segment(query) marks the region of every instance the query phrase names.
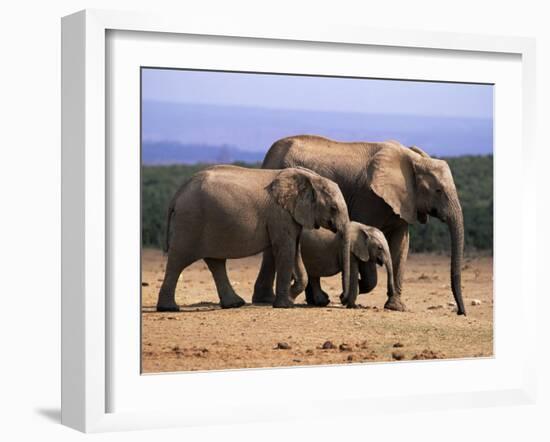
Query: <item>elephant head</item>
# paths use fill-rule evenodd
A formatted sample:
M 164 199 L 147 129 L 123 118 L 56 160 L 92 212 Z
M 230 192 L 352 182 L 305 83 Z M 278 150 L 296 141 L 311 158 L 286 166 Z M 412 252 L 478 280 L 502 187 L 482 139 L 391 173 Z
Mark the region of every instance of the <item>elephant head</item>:
M 351 253 L 358 259 L 364 262 L 374 262 L 380 266 L 385 266 L 387 274 L 387 287 L 388 295 L 393 296 L 394 292 L 394 279 L 392 261 L 387 241 L 384 235 L 379 229 L 356 222 L 350 222 L 349 226 L 351 242 Z
M 337 184 L 305 168 L 297 167 L 282 170 L 268 187 L 268 191 L 279 205 L 290 213 L 294 220 L 304 228 L 311 229 L 317 229 L 323 227 L 334 232 L 342 232 L 347 253 L 347 257 L 342 263 L 344 278 L 348 282 L 344 288 L 345 293 L 349 293 L 349 277 L 350 261 L 349 257 L 350 245 L 349 233 L 346 228 L 349 223 L 348 210 L 343 196 Z
M 432 158 L 420 149 L 416 147 L 408 149 L 396 143 L 388 143 L 375 154 L 369 166 L 368 173 L 371 189 L 389 205 L 395 213 L 410 224 L 415 222 L 426 223 L 429 215 L 435 217 L 448 224 L 451 240 L 451 287 L 457 306 L 457 313 L 464 315 L 465 311 L 461 291 L 461 271 L 463 258 L 464 234 L 463 215 L 458 195 L 450 169 L 447 163 L 443 160 Z

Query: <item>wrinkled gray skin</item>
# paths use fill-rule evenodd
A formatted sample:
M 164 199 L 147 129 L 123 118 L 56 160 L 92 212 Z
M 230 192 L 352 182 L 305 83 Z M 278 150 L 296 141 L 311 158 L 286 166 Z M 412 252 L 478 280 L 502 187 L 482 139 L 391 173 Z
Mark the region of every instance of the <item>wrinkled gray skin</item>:
M 226 270 L 226 259 L 247 257 L 263 251 L 271 257 L 277 272 L 276 296 L 273 300 L 273 307 L 291 307 L 293 303 L 290 297 L 290 285 L 293 269 L 297 274 L 291 293 L 302 290 L 308 282 L 299 251 L 298 242 L 302 227 L 313 229 L 321 226 L 336 232 L 343 230 L 349 220 L 343 197 L 337 185 L 329 180 L 304 168 L 291 168 L 283 170 L 263 170 L 243 168 L 234 166 L 215 166 L 197 173 L 177 191 L 169 206 L 166 247 L 168 256 L 164 280 L 160 290 L 156 311 L 179 311 L 175 299 L 175 289 L 180 274 L 187 266 L 200 259 L 204 259 L 214 278 L 221 306 L 225 308 L 241 307 L 245 301 L 236 294 L 229 281 Z M 345 271 L 349 272 L 349 260 Z
M 391 257 L 388 244 L 383 234 L 379 229 L 356 222 L 351 222 L 346 226 L 347 236 L 343 232 L 335 233 L 325 229 L 313 230 L 303 229 L 300 239 L 301 252 L 309 283 L 306 289 L 306 298 L 316 305 L 328 305 L 329 297 L 320 287 L 320 278 L 334 275 L 341 272 L 344 252 L 350 254 L 349 292 L 347 297 L 342 293 L 340 301 L 349 308 L 355 308 L 358 289 L 359 265 L 364 264 L 368 273 L 368 286 L 364 292 L 369 292 L 375 288 L 377 283 L 377 272 L 376 265 L 385 265 L 387 273 L 387 293 L 389 297 L 394 296 L 394 278 Z M 346 247 L 344 239 L 345 236 L 349 237 L 350 247 Z M 342 278 L 343 287 L 347 286 L 343 277 Z
M 406 310 L 401 298 L 404 267 L 407 258 L 409 245 L 409 224 L 416 222 L 427 223 L 429 214 L 448 224 L 451 240 L 451 265 L 450 271 L 451 287 L 457 306 L 457 314 L 465 315 L 461 289 L 461 270 L 463 259 L 464 231 L 462 210 L 449 166 L 445 161 L 432 158 L 417 147 L 408 148 L 395 141 L 381 142 L 338 142 L 322 137 L 305 135 L 282 139 L 274 143 L 266 155 L 262 167 L 268 169 L 302 166 L 313 170 L 337 183 L 345 198 L 351 220 L 379 228 L 388 240 L 394 270 L 395 294 L 388 298 L 384 308 L 401 311 Z M 255 285 L 253 301 L 273 297 L 273 275 L 274 269 L 272 258 L 264 254 L 262 266 Z M 361 275 L 360 293 L 370 284 L 365 266 L 361 265 L 359 270 Z

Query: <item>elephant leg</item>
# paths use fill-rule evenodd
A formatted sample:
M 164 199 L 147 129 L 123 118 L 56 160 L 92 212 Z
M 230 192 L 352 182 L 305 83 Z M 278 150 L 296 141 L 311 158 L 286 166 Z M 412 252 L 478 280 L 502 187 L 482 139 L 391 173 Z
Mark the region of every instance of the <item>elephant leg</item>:
M 406 307 L 404 303 L 401 300 L 402 283 L 404 276 L 404 269 L 408 254 L 409 244 L 409 229 L 408 224 L 404 224 L 389 235 L 388 242 L 392 259 L 392 263 L 394 272 L 394 279 L 395 291 L 394 295 L 389 295 L 384 307 L 386 309 L 398 311 L 405 311 Z
M 163 283 L 160 289 L 156 308 L 158 312 L 168 312 L 179 311 L 179 307 L 175 301 L 175 291 L 180 274 L 184 269 L 196 260 L 196 259 L 189 257 L 183 257 L 174 252 L 170 252 L 168 256 Z
M 360 261 L 359 264 L 359 271 L 360 275 L 359 284 L 359 293 L 363 294 L 371 292 L 377 285 L 377 270 L 376 263 L 369 261 L 368 262 Z
M 280 308 L 288 308 L 293 306 L 293 302 L 290 296 L 290 287 L 295 259 L 296 247 L 294 242 L 288 241 L 289 246 L 274 249 L 276 272 L 276 288 L 275 299 L 273 303 L 273 307 Z
M 233 308 L 240 307 L 245 304 L 245 301 L 239 296 L 235 292 L 231 285 L 227 275 L 226 264 L 226 259 L 203 258 L 207 265 L 213 276 L 222 308 Z
M 268 304 L 272 305 L 275 299 L 275 295 L 273 290 L 273 286 L 275 278 L 275 262 L 272 250 L 272 248 L 264 250 L 261 266 L 254 288 L 254 292 L 252 298 L 252 304 Z
M 308 284 L 306 287 L 306 301 L 308 305 L 320 306 L 321 307 L 327 306 L 330 302 L 329 295 L 323 291 L 321 286 L 319 277 L 309 277 Z

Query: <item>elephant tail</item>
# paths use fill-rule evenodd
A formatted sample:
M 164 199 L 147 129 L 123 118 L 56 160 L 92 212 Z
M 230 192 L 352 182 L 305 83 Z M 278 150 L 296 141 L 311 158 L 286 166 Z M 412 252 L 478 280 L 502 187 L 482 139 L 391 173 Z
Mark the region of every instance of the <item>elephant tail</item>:
M 175 210 L 174 204 L 170 204 L 169 209 L 168 207 L 166 226 L 166 232 L 164 248 L 164 252 L 167 253 L 169 249 L 170 241 L 170 229 L 171 221 L 173 214 Z

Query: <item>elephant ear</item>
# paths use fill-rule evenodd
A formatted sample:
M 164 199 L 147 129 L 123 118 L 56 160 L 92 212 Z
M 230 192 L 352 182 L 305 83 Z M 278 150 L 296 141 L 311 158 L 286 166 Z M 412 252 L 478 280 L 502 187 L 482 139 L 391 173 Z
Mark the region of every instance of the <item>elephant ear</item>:
M 289 168 L 282 170 L 268 187 L 268 190 L 275 200 L 277 204 L 289 212 L 296 222 L 305 228 L 312 229 L 315 227 L 315 212 L 316 194 L 310 175 L 313 173 L 295 168 Z
M 430 155 L 423 150 L 417 146 L 410 146 L 410 149 L 420 155 L 425 158 L 431 158 Z
M 373 192 L 381 198 L 391 207 L 393 211 L 408 223 L 413 224 L 416 219 L 415 178 L 413 166 L 409 157 L 406 153 L 406 149 L 398 146 L 389 145 L 379 150 L 374 156 L 368 168 L 369 185 Z
M 351 250 L 353 255 L 361 261 L 366 262 L 370 261 L 369 247 L 370 237 L 367 231 L 363 229 L 358 229 L 357 234 L 354 238 L 353 241 Z

